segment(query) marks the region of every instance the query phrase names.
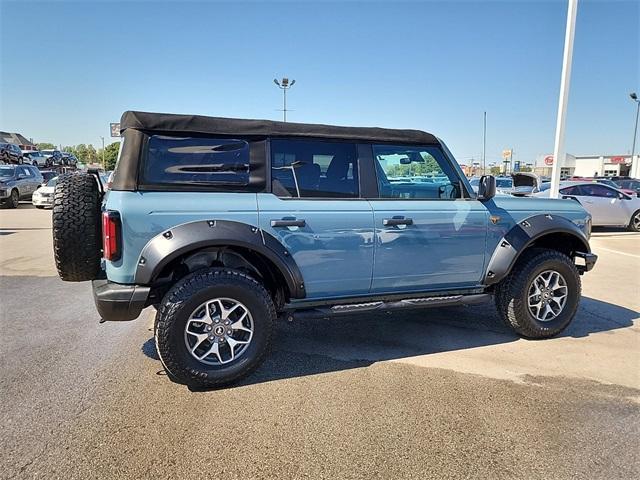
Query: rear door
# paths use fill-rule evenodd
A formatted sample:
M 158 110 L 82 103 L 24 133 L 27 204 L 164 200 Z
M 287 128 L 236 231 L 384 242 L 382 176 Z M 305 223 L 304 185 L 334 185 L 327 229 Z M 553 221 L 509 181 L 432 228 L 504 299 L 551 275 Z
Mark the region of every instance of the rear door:
M 336 297 L 365 294 L 370 291 L 373 263 L 373 218 L 372 207 L 360 194 L 358 149 L 355 143 L 292 139 L 272 139 L 270 143 L 271 175 L 271 193 L 258 193 L 259 223 L 261 228 L 277 238 L 292 255 L 302 273 L 307 298 Z
M 485 206 L 474 198 L 468 198 L 457 172 L 439 146 L 373 145 L 373 153 L 378 185 L 378 198 L 370 199 L 374 209 L 376 248 L 372 292 L 384 292 L 473 287 L 480 283 L 484 270 L 488 213 Z

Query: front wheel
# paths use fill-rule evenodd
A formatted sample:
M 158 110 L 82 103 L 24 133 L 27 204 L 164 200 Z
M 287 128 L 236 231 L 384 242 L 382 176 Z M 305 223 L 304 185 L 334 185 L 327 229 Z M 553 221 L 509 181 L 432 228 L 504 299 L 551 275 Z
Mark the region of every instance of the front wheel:
M 628 226 L 628 230 L 636 232 L 640 232 L 640 210 L 637 210 L 631 217 L 630 222 Z
M 581 294 L 581 283 L 578 271 L 573 261 L 566 255 L 558 251 L 542 249 L 533 249 L 523 254 L 510 273 L 497 287 L 495 297 L 496 307 L 503 320 L 518 334 L 526 338 L 539 339 L 555 336 L 568 326 L 576 314 Z
M 175 284 L 164 297 L 157 314 L 155 330 L 156 347 L 162 363 L 172 379 L 188 385 L 203 388 L 216 387 L 231 383 L 249 374 L 262 362 L 270 344 L 273 322 L 276 316 L 273 301 L 264 287 L 254 279 L 242 272 L 216 268 L 194 272 Z
M 13 189 L 11 192 L 10 197 L 8 200 L 7 204 L 8 208 L 13 209 L 17 208 L 19 205 L 19 201 L 20 197 L 19 193 L 17 189 Z

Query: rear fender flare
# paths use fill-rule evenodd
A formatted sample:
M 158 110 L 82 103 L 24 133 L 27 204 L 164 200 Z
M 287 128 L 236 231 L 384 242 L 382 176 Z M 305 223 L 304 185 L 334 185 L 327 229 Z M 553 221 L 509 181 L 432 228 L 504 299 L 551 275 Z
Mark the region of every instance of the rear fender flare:
M 260 228 L 239 222 L 222 220 L 204 220 L 182 224 L 162 232 L 151 239 L 144 247 L 139 257 L 135 277 L 135 283 L 139 285 L 151 285 L 167 265 L 174 260 L 186 254 L 208 247 L 238 247 L 250 250 L 262 255 L 271 261 L 279 270 L 286 282 L 291 298 L 301 299 L 306 296 L 304 283 L 302 275 L 295 261 L 285 247 L 274 237 Z
M 582 252 L 587 253 L 591 252 L 588 240 L 586 236 L 579 227 L 565 217 L 548 214 L 540 214 L 525 219 L 512 227 L 502 238 L 498 243 L 487 266 L 483 284 L 488 286 L 496 284 L 508 275 L 522 253 L 538 239 L 549 234 L 560 233 L 571 235 L 577 239 L 583 246 Z

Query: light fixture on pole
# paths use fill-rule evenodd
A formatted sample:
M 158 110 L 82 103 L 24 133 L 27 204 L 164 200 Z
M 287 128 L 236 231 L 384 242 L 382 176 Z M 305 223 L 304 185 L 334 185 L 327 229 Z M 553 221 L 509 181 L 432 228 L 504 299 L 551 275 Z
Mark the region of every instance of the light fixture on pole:
M 286 115 L 287 111 L 286 100 L 286 91 L 290 88 L 295 84 L 295 80 L 290 80 L 286 77 L 281 79 L 283 80 L 274 79 L 274 83 L 283 91 L 283 121 L 286 122 L 287 120 Z
M 635 124 L 633 134 L 633 139 L 631 153 L 631 159 L 632 165 L 631 170 L 631 175 L 633 178 L 637 178 L 640 171 L 640 161 L 635 161 L 634 158 L 638 125 L 638 119 L 640 112 L 640 100 L 635 92 L 628 94 L 632 100 L 637 103 L 637 109 L 636 113 Z

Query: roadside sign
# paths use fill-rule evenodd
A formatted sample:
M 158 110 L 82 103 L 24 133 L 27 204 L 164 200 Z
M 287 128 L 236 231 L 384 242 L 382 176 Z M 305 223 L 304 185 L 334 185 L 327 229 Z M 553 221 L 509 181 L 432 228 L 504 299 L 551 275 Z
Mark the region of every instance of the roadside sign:
M 625 163 L 625 157 L 621 156 L 614 156 L 609 159 L 609 163 L 612 164 L 620 164 Z
M 548 155 L 544 157 L 544 161 L 545 165 L 550 166 L 552 166 L 554 162 L 554 158 L 553 155 Z
M 510 149 L 504 149 L 502 153 L 503 159 L 506 159 L 511 158 L 512 154 L 512 150 Z
M 120 137 L 120 123 L 110 123 L 111 138 L 112 137 Z

